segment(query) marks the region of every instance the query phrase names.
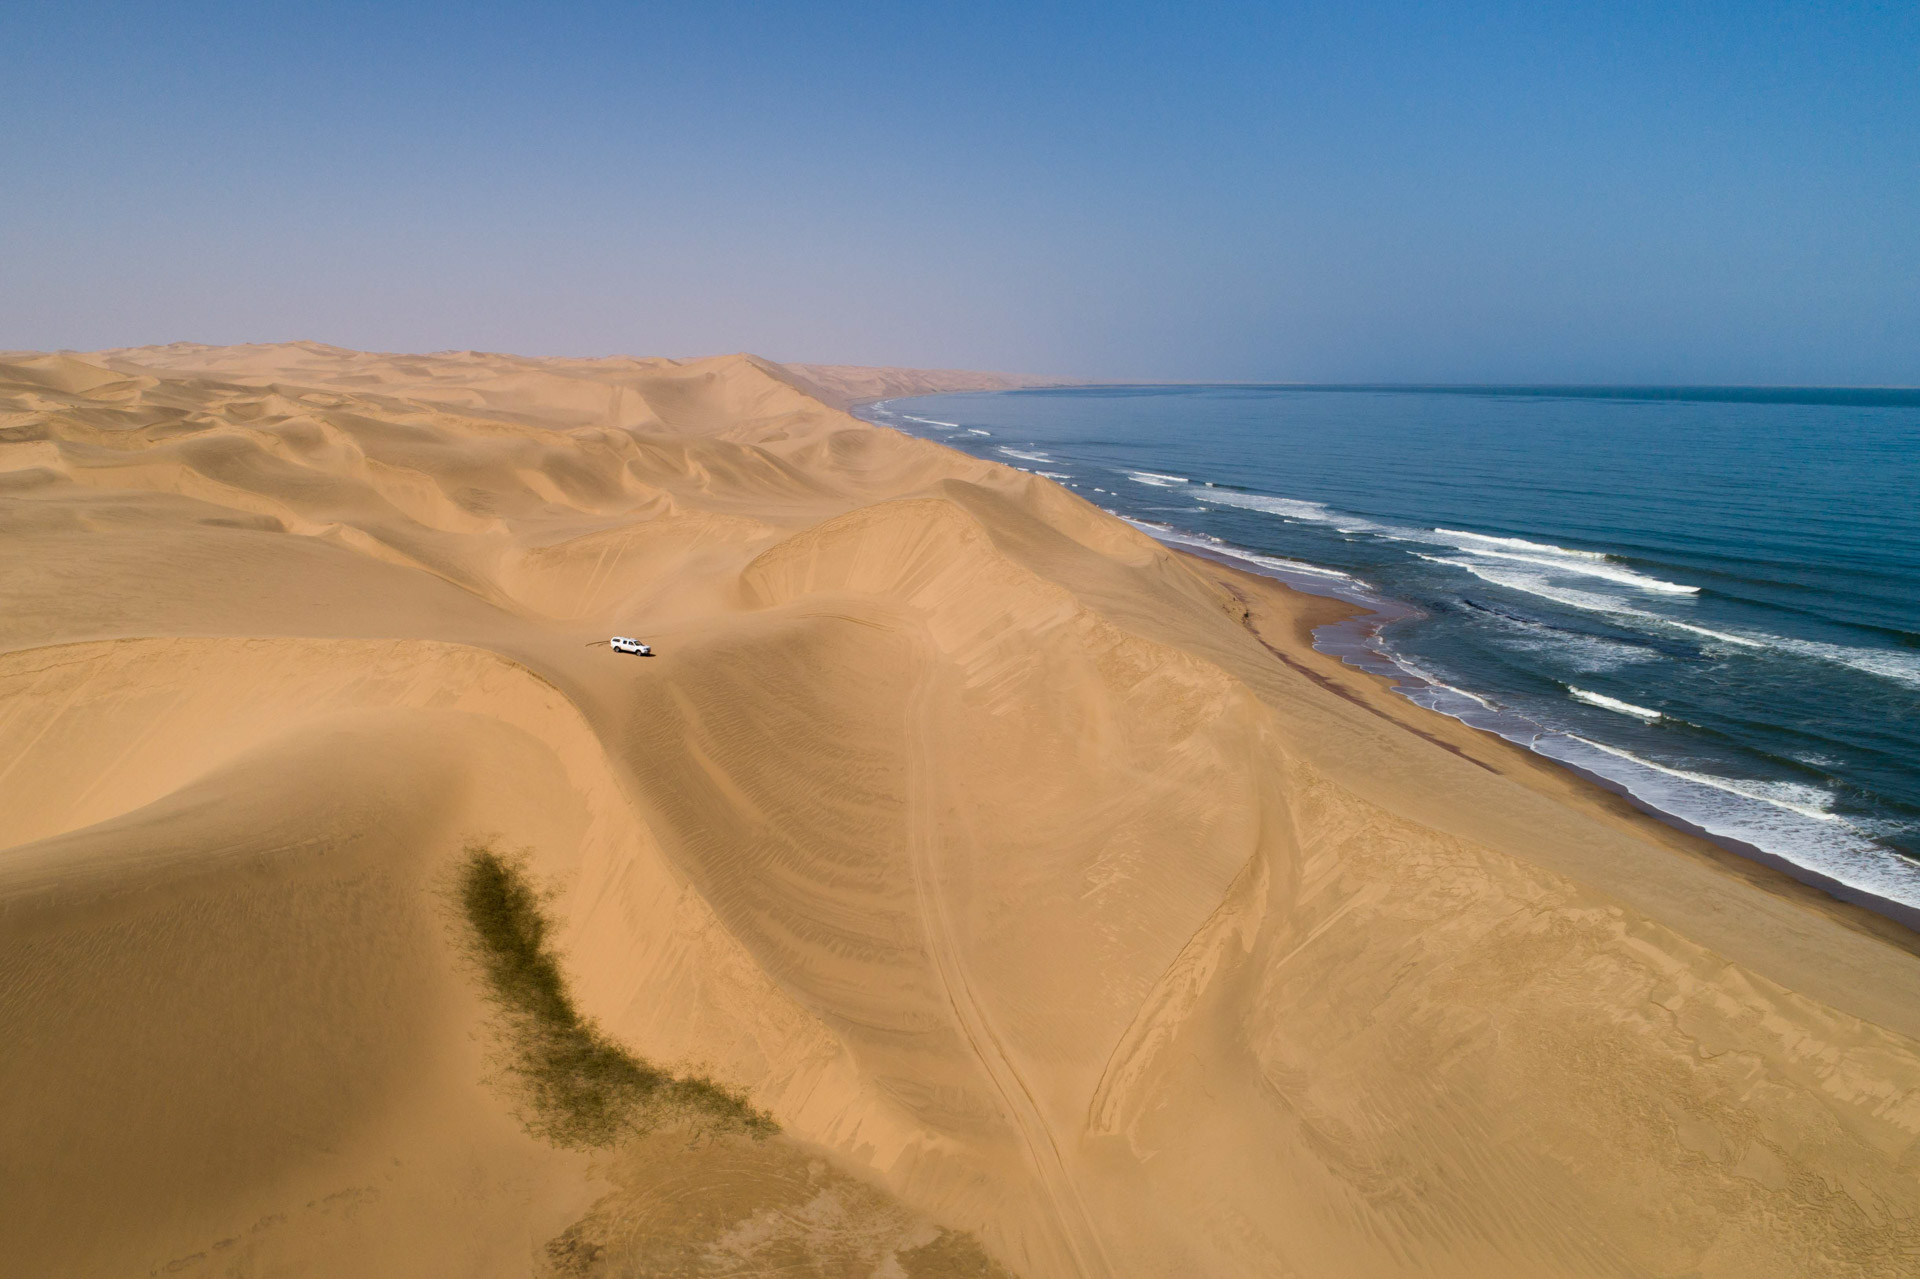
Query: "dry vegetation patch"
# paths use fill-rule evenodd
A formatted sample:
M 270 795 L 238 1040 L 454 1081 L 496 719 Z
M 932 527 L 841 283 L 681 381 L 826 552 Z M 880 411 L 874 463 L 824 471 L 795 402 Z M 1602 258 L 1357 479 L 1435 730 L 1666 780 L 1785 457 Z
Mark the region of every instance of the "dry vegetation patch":
M 633 1055 L 580 1013 L 569 994 L 557 954 L 549 944 L 550 924 L 522 857 L 502 854 L 483 844 L 465 848 L 456 891 L 471 954 L 498 1015 L 498 1030 L 509 1057 L 505 1068 L 522 1100 L 521 1117 L 531 1131 L 561 1146 L 577 1148 L 609 1147 L 624 1138 L 672 1123 L 760 1137 L 780 1131 L 776 1122 L 741 1093 L 702 1075 L 678 1075 Z

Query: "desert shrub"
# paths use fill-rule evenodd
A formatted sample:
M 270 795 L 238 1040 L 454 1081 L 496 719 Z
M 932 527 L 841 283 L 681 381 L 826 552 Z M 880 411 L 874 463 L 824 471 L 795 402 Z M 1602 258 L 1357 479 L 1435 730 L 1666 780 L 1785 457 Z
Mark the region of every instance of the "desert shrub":
M 530 1130 L 559 1145 L 576 1148 L 602 1147 L 669 1123 L 762 1136 L 779 1131 L 776 1122 L 741 1093 L 700 1075 L 677 1076 L 628 1052 L 576 1009 L 557 956 L 549 943 L 550 924 L 521 857 L 503 855 L 482 844 L 465 848 L 456 895 L 474 959 L 496 1013 L 500 1036 L 508 1057 L 506 1072 L 523 1098 L 522 1117 Z

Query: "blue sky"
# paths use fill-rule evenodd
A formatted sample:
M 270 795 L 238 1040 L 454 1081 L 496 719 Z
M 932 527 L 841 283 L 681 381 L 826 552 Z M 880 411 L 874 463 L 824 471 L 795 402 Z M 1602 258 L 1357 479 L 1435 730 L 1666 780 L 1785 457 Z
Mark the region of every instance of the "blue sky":
M 1117 378 L 1920 384 L 1920 4 L 1017 5 L 38 5 L 1 6 L 0 348 L 309 338 L 380 350 L 475 348 L 549 354 L 758 352 L 780 359 L 988 367 Z

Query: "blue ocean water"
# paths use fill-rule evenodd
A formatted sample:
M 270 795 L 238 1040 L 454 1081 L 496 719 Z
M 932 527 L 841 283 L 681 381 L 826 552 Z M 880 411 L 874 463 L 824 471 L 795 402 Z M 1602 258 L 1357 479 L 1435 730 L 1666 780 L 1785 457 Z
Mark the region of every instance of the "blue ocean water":
M 1920 392 L 1697 388 L 1438 388 L 1126 386 L 963 394 L 883 401 L 860 410 L 868 419 L 1050 477 L 1168 541 L 1213 551 L 1328 593 L 1404 604 L 1367 644 L 1405 673 L 1408 696 L 1608 779 L 1654 809 L 1886 901 L 1920 908 Z

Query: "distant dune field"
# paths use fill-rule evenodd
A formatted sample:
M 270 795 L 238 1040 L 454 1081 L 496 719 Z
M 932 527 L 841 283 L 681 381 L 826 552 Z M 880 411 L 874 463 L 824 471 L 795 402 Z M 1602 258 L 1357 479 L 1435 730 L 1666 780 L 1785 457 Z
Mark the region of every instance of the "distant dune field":
M 299 344 L 0 357 L 0 1272 L 9 1275 L 617 1275 L 1430 1276 L 1894 1276 L 1920 1273 L 1920 963 L 1909 935 L 1656 824 L 1540 759 L 1413 706 L 1306 643 L 1336 606 L 1164 547 L 1046 480 L 860 423 L 840 410 L 858 399 L 1033 380 L 769 363 L 746 355 L 693 361 L 377 355 Z M 476 867 L 493 870 L 518 932 L 496 945 L 473 907 Z M 652 643 L 651 659 L 611 653 L 612 633 Z

